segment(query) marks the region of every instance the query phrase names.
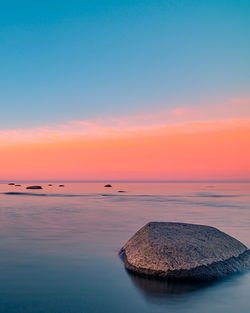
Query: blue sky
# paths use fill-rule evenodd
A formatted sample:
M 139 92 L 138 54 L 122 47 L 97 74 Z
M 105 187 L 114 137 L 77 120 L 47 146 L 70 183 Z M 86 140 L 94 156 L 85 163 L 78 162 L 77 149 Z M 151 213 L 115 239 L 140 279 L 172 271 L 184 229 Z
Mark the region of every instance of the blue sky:
M 149 0 L 139 1 L 100 1 L 95 0 L 87 1 L 46 1 L 25 1 L 1 1 L 0 9 L 0 129 L 13 128 L 26 128 L 64 122 L 68 120 L 80 120 L 102 116 L 118 116 L 149 113 L 178 106 L 204 106 L 230 98 L 249 98 L 250 66 L 250 21 L 249 17 L 250 1 L 236 0 L 218 1 L 172 1 Z

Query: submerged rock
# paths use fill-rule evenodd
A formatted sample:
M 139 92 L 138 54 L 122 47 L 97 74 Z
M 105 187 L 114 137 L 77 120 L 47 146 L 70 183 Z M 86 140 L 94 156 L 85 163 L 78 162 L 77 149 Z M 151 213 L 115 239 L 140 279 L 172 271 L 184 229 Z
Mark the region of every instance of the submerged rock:
M 26 187 L 26 189 L 42 189 L 42 187 L 40 186 L 30 186 Z
M 52 186 L 52 184 L 48 184 L 48 186 Z
M 17 187 L 18 187 L 22 186 L 19 184 L 14 185 Z
M 246 269 L 250 267 L 250 251 L 247 247 L 237 240 L 213 227 L 200 225 L 180 223 L 156 222 L 150 222 L 140 229 L 125 245 L 121 250 L 119 254 L 128 270 L 144 276 L 173 279 L 202 280 L 208 280 L 221 278 L 231 273 Z
M 10 183 L 7 185 L 15 185 L 15 183 Z
M 154 298 L 159 299 L 159 297 L 166 297 L 169 293 L 170 295 L 175 294 L 184 294 L 205 288 L 213 285 L 217 281 L 209 280 L 197 280 L 195 281 L 181 280 L 155 279 L 150 277 L 140 276 L 132 272 L 128 272 L 128 275 L 134 285 L 142 294 L 146 296 L 149 301 Z
M 60 184 L 59 187 L 64 187 L 64 185 L 62 184 Z
M 104 185 L 104 187 L 112 187 L 112 185 L 111 184 L 108 184 Z

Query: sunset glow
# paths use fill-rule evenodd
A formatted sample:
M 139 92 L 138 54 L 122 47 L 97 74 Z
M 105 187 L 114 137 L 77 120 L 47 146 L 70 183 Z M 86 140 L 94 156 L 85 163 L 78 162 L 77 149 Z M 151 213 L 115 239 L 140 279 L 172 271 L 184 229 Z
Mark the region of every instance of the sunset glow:
M 98 119 L 90 121 L 79 121 L 69 122 L 63 125 L 33 129 L 0 131 L 1 145 L 0 163 L 5 165 L 1 170 L 1 179 L 34 179 L 97 180 L 107 179 L 114 180 L 248 180 L 250 173 L 250 118 L 230 118 L 219 120 L 204 120 L 209 116 L 207 112 L 197 112 L 196 120 L 191 121 L 187 110 L 176 109 L 174 113 L 177 117 L 168 112 L 145 116 L 126 117 L 122 118 Z M 180 123 L 180 115 L 182 115 L 182 120 Z M 164 125 L 164 118 L 167 122 Z

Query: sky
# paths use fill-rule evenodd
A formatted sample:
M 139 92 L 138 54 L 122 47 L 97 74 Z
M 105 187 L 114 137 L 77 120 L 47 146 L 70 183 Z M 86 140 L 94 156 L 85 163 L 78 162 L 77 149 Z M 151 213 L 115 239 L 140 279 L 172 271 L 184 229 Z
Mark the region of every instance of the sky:
M 0 162 L 3 166 L 0 173 L 0 180 L 12 179 L 77 180 L 250 180 L 250 60 L 250 21 L 249 16 L 250 2 L 242 0 L 209 1 L 197 0 L 154 0 L 112 1 L 106 0 L 10 1 L 0 3 Z

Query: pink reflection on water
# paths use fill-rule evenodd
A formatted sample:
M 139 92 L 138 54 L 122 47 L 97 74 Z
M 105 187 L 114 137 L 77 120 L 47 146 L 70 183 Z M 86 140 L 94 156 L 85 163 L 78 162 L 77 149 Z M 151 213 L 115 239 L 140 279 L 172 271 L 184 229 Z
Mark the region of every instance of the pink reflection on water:
M 42 186 L 43 190 L 26 190 L 27 183 L 22 183 L 20 187 L 10 186 L 6 184 L 0 184 L 0 236 L 10 245 L 22 246 L 40 252 L 63 250 L 64 248 L 79 249 L 85 250 L 89 245 L 88 253 L 94 247 L 104 248 L 110 251 L 117 251 L 132 234 L 149 221 L 173 221 L 203 224 L 214 226 L 242 241 L 246 245 L 250 246 L 249 225 L 250 227 L 250 183 L 112 183 L 112 188 L 105 188 L 103 183 L 64 183 L 66 187 L 58 187 L 59 183 L 51 183 L 54 185 L 49 187 L 47 183 L 35 183 Z M 9 192 L 28 193 L 29 194 L 5 194 Z M 119 190 L 126 191 L 125 193 L 118 193 Z M 31 194 L 44 196 L 31 196 Z

